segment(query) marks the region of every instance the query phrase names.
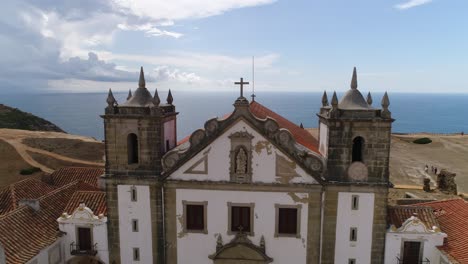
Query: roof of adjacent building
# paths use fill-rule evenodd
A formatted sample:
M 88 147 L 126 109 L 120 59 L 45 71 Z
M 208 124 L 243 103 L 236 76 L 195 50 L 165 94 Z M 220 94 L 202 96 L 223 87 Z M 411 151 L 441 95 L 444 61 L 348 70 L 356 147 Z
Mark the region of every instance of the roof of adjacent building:
M 104 169 L 100 168 L 86 167 L 65 167 L 57 170 L 53 172 L 50 176 L 52 184 L 56 186 L 62 186 L 76 180 L 81 180 L 79 181 L 85 182 L 93 186 L 98 186 L 98 178 L 104 173 Z
M 447 243 L 439 248 L 459 262 L 468 264 L 468 202 L 462 199 L 449 199 L 451 200 L 437 201 L 417 204 L 421 206 L 428 206 L 433 209 L 433 213 L 440 225 L 441 230 L 448 235 L 447 239 Z
M 412 216 L 414 216 L 421 220 L 425 224 L 428 229 L 432 229 L 433 225 L 439 227 L 439 224 L 433 213 L 433 208 L 426 206 L 392 206 L 388 208 L 388 222 L 398 228 L 402 226 L 405 221 Z
M 74 192 L 78 190 L 94 189 L 94 187 L 87 184 L 78 184 L 78 182 L 73 182 L 57 189 L 39 198 L 40 209 L 36 211 L 25 204 L 4 215 L 0 216 L 0 244 L 4 247 L 7 263 L 25 263 L 38 254 L 41 250 L 55 242 L 60 236 L 56 219 L 63 213 L 63 209 Z
M 68 203 L 63 211 L 71 215 L 78 207 L 81 203 L 85 203 L 86 207 L 91 209 L 96 216 L 100 214 L 107 215 L 106 193 L 102 191 L 78 191 L 73 194 Z
M 9 185 L 0 190 L 0 215 L 4 214 L 17 208 L 18 206 L 18 202 L 24 199 L 35 199 L 40 197 L 54 190 L 54 187 L 44 182 L 38 177 L 31 177 L 15 183 Z
M 275 120 L 278 124 L 280 128 L 287 129 L 293 136 L 297 143 L 318 154 L 320 154 L 318 147 L 318 140 L 310 133 L 305 129 L 295 124 L 284 117 L 280 115 L 261 104 L 256 101 L 252 101 L 249 106 L 250 112 L 256 117 L 260 119 L 264 119 L 269 117 Z M 185 143 L 190 139 L 190 135 L 177 142 L 177 146 L 181 145 Z M 232 113 L 224 115 L 223 119 L 228 118 Z
M 11 185 L 0 191 L 0 208 L 8 208 L 0 214 L 0 244 L 4 249 L 7 263 L 25 263 L 35 256 L 43 249 L 54 243 L 61 235 L 58 229 L 57 218 L 68 208 L 81 201 L 98 213 L 106 214 L 105 194 L 98 189 L 97 179 L 104 171 L 100 168 L 85 168 L 74 167 L 59 169 L 48 177 L 33 177 Z M 40 209 L 36 211 L 27 205 L 19 205 L 19 199 L 38 199 Z

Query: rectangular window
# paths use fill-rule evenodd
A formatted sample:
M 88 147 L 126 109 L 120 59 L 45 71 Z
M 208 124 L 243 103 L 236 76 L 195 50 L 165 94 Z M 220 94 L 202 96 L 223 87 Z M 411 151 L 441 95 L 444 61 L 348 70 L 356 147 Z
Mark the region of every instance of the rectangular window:
M 300 216 L 302 205 L 287 205 L 275 204 L 276 215 L 275 232 L 275 237 L 285 236 L 290 237 L 300 237 Z
M 231 231 L 234 232 L 240 231 L 245 232 L 249 232 L 251 231 L 250 224 L 251 213 L 251 209 L 250 207 L 238 206 L 232 206 L 231 209 Z
M 130 191 L 131 195 L 131 200 L 132 202 L 136 202 L 137 200 L 137 190 L 135 186 L 132 186 Z
M 138 227 L 138 220 L 136 219 L 132 219 L 132 231 L 134 232 L 138 232 L 139 228 Z
M 351 227 L 350 230 L 350 241 L 357 241 L 357 228 L 355 227 Z
M 278 233 L 281 234 L 297 234 L 297 228 L 298 212 L 297 208 L 278 208 Z
M 166 151 L 169 151 L 170 149 L 170 145 L 169 140 L 166 140 Z
M 352 210 L 358 210 L 359 204 L 359 196 L 357 195 L 352 195 L 352 202 L 351 206 Z
M 183 205 L 184 224 L 183 227 L 185 232 L 203 233 L 207 234 L 207 206 L 208 202 L 204 201 L 205 202 L 196 202 L 182 201 Z
M 140 252 L 139 248 L 133 248 L 133 260 L 135 261 L 139 261 L 140 259 Z
M 348 264 L 356 264 L 356 259 L 349 259 L 348 262 Z
M 189 230 L 204 230 L 205 223 L 204 222 L 204 207 L 205 206 L 201 205 L 188 204 L 187 206 L 186 204 L 186 229 Z

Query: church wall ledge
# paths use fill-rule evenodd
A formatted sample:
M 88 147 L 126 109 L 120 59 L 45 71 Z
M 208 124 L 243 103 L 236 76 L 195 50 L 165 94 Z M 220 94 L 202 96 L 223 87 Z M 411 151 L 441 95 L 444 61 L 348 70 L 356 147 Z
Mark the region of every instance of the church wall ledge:
M 320 192 L 322 189 L 322 185 L 316 184 L 305 184 L 301 183 L 295 184 L 261 183 L 244 183 L 212 181 L 181 181 L 172 180 L 164 182 L 164 186 L 168 188 L 179 189 L 203 189 L 226 190 L 232 190 L 255 191 L 288 192 Z

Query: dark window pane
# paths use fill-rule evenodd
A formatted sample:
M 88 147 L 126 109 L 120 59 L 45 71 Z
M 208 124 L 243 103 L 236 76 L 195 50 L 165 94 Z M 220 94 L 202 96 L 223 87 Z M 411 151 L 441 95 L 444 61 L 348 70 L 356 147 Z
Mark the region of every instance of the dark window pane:
M 249 207 L 232 206 L 231 209 L 231 231 L 235 232 L 240 230 L 241 228 L 243 232 L 250 232 L 251 230 L 250 221 L 251 217 L 250 212 L 251 214 L 251 208 Z
M 189 230 L 204 230 L 205 223 L 204 222 L 204 206 L 202 205 L 186 205 L 186 229 Z
M 297 208 L 279 208 L 278 217 L 278 233 L 281 234 L 296 234 L 297 232 Z

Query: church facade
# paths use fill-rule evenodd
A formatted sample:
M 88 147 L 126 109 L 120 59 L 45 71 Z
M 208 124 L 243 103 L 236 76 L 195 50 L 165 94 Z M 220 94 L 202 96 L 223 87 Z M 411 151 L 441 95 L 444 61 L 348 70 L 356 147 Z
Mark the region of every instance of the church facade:
M 107 194 L 109 263 L 331 263 L 383 263 L 387 225 L 387 197 L 389 185 L 389 157 L 392 120 L 387 93 L 382 99 L 381 107 L 373 108 L 370 93 L 365 100 L 357 87 L 357 76 L 354 70 L 350 88 L 340 100 L 333 94 L 330 103 L 325 92 L 318 115 L 319 121 L 318 138 L 254 100 L 249 101 L 242 95 L 242 85 L 246 84 L 241 79 L 241 94 L 234 102 L 233 112 L 224 118 L 206 120 L 203 129 L 196 130 L 187 139 L 176 142 L 177 114 L 170 90 L 166 102 L 162 104 L 157 91 L 152 95 L 146 87 L 142 70 L 140 75 L 139 88 L 122 104 L 118 105 L 110 90 L 107 101 L 108 105 L 103 116 L 105 128 L 106 170 L 103 180 Z

